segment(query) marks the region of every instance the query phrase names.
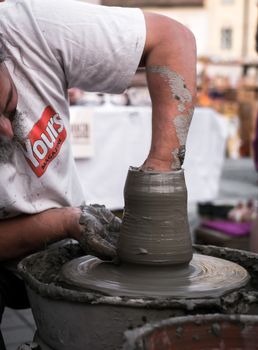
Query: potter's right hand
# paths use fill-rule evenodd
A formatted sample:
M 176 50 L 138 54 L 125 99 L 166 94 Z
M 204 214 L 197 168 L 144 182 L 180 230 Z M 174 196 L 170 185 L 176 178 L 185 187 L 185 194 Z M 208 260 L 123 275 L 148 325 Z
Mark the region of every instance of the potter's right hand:
M 77 228 L 77 233 L 73 232 L 73 238 L 77 239 L 81 246 L 83 250 L 88 253 L 92 253 L 92 254 L 105 259 L 107 258 L 112 259 L 116 257 L 116 247 L 121 224 L 121 220 L 117 217 L 110 211 L 105 207 L 105 206 L 93 204 L 95 205 L 83 205 L 80 207 L 79 230 Z

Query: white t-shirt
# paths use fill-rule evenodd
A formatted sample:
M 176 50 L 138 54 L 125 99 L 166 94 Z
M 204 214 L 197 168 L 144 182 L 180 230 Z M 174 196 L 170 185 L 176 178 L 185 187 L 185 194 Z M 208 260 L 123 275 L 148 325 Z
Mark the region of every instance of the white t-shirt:
M 146 33 L 144 17 L 140 9 L 109 7 L 87 4 L 71 0 L 8 0 L 0 3 L 0 33 L 7 50 L 7 66 L 18 92 L 18 113 L 13 123 L 15 138 L 10 145 L 0 144 L 0 220 L 24 213 L 33 214 L 50 208 L 68 206 L 78 206 L 85 199 L 80 185 L 71 151 L 69 123 L 69 106 L 67 100 L 67 88 L 76 87 L 89 91 L 120 93 L 128 86 L 137 68 L 143 51 Z

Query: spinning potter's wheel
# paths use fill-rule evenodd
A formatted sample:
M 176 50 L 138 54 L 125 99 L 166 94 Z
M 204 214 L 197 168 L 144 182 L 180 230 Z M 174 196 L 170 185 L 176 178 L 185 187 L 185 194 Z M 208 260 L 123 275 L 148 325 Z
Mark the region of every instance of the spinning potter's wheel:
M 74 286 L 87 290 L 97 291 L 111 296 L 150 297 L 196 298 L 203 297 L 219 297 L 227 293 L 242 287 L 248 282 L 249 278 L 248 272 L 242 267 L 229 261 L 209 256 L 198 254 L 194 254 L 193 258 L 188 266 L 146 266 L 130 264 L 115 265 L 111 262 L 105 262 L 93 256 L 87 256 L 72 260 L 64 265 L 62 269 L 62 274 L 66 282 Z
M 121 266 L 90 256 L 81 257 L 82 251 L 76 243 L 56 249 L 50 249 L 33 255 L 24 259 L 19 266 L 20 273 L 27 283 L 30 301 L 42 344 L 42 348 L 57 350 L 85 349 L 110 350 L 123 348 L 124 332 L 146 322 L 150 323 L 177 315 L 185 315 L 189 313 L 203 313 L 205 309 L 212 312 L 238 313 L 243 310 L 254 314 L 257 307 L 257 255 L 250 253 L 213 247 L 195 247 L 200 254 L 193 254 L 187 219 L 186 192 L 182 172 L 163 174 L 130 172 L 125 191 L 125 211 L 118 246 L 118 255 L 121 261 Z M 248 282 L 242 293 L 229 293 L 242 287 Z M 249 285 L 249 276 L 243 267 L 247 267 L 252 278 Z M 239 262 L 240 266 L 231 262 Z
M 216 298 L 246 285 L 249 279 L 248 272 L 242 267 L 232 262 L 210 256 L 198 254 L 192 254 L 192 247 L 187 217 L 187 194 L 183 170 L 162 173 L 150 172 L 142 172 L 132 168 L 128 172 L 124 193 L 125 199 L 125 207 L 121 232 L 118 244 L 118 255 L 122 263 L 118 266 L 110 262 L 106 262 L 92 256 L 87 256 L 76 259 L 65 264 L 62 269 L 62 274 L 66 283 L 84 290 L 99 292 L 112 296 L 146 297 L 194 298 Z

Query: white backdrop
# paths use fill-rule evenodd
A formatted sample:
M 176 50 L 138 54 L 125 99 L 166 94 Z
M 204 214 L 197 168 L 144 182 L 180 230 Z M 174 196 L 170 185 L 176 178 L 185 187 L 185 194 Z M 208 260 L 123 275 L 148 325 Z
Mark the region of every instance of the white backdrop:
M 85 159 L 75 159 L 85 193 L 85 199 L 88 204 L 93 203 L 105 204 L 109 209 L 118 209 L 123 208 L 123 188 L 129 166 L 140 166 L 146 158 L 150 147 L 151 131 L 151 107 L 137 107 L 105 105 L 98 107 L 75 107 L 84 111 L 85 115 L 93 113 L 93 123 L 90 128 L 92 133 L 90 137 L 94 153 L 87 156 L 85 151 Z M 189 202 L 194 202 L 215 199 L 218 191 L 225 150 L 225 143 L 227 135 L 227 123 L 213 109 L 203 108 L 196 108 L 187 139 L 187 151 L 184 165 Z M 76 116 L 76 111 L 72 109 L 73 121 Z

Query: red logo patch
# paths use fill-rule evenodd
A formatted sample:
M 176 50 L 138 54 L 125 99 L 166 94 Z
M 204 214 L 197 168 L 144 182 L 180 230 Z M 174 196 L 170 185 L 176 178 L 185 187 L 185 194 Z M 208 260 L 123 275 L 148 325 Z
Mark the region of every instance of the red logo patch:
M 48 106 L 45 109 L 39 121 L 34 125 L 32 129 L 29 133 L 27 138 L 24 144 L 23 151 L 25 155 L 27 161 L 34 173 L 40 178 L 45 172 L 52 160 L 56 158 L 67 135 L 65 127 L 63 122 L 59 115 L 54 111 L 52 107 Z

